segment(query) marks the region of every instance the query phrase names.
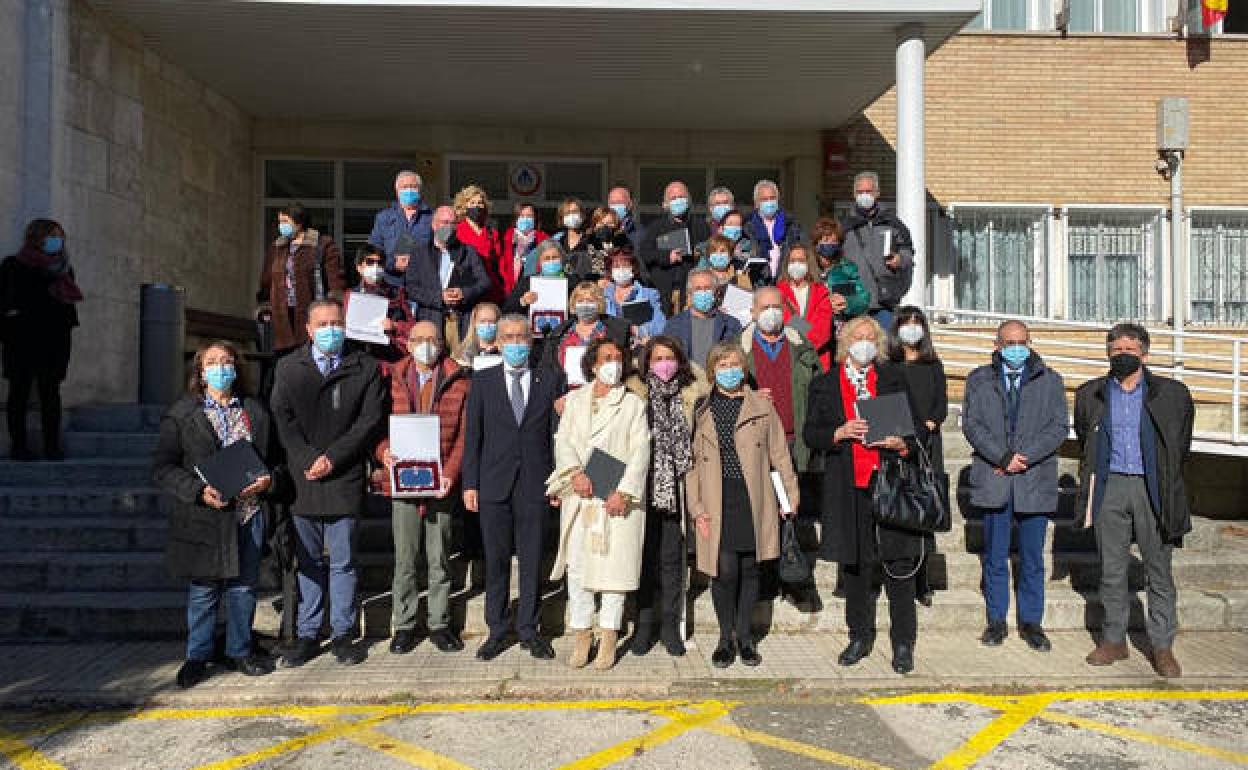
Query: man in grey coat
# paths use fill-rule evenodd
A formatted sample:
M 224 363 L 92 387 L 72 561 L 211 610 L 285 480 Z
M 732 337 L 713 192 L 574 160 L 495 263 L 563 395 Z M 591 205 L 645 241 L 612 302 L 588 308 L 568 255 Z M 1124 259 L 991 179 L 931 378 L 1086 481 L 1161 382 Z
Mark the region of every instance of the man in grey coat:
M 913 245 L 910 232 L 893 210 L 884 208 L 879 201 L 879 175 L 871 170 L 856 174 L 854 182 L 855 212 L 844 221 L 843 255 L 857 265 L 863 286 L 870 295 L 869 312 L 886 331 L 892 326 L 893 312 L 910 288 L 913 277 Z
M 1020 637 L 1034 650 L 1045 652 L 1052 648 L 1042 628 L 1044 605 L 1044 573 L 1043 554 L 1049 516 L 1056 510 L 1058 499 L 1057 474 L 1057 452 L 1069 432 L 1063 379 L 1032 350 L 1028 328 L 1020 321 L 1006 321 L 999 326 L 992 363 L 975 369 L 966 380 L 963 411 L 963 431 L 974 452 L 970 471 L 971 505 L 983 512 L 984 543 L 982 584 L 987 608 L 987 627 L 980 640 L 986 646 L 1000 646 L 1008 635 L 1008 626 L 1011 528 L 1017 520 L 1020 569 L 1016 586 Z

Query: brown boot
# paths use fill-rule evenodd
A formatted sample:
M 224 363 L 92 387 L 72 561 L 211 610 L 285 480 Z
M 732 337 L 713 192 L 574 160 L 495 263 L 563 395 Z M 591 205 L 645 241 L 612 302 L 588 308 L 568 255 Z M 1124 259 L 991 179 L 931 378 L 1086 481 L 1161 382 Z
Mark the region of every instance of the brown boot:
M 1128 647 L 1125 641 L 1120 643 L 1113 643 L 1102 641 L 1086 658 L 1086 662 L 1093 666 L 1108 666 L 1118 661 L 1128 659 Z
M 568 661 L 568 665 L 573 668 L 583 668 L 589 661 L 593 638 L 591 629 L 575 629 L 574 634 L 573 646 Z
M 600 629 L 599 645 L 597 653 L 593 663 L 594 667 L 599 670 L 607 670 L 612 668 L 616 661 L 616 649 L 618 641 L 618 631 L 614 629 L 605 629 Z
M 1171 648 L 1161 648 L 1154 651 L 1153 656 L 1153 665 L 1157 674 L 1165 678 L 1177 678 L 1181 677 L 1181 667 L 1174 655 Z

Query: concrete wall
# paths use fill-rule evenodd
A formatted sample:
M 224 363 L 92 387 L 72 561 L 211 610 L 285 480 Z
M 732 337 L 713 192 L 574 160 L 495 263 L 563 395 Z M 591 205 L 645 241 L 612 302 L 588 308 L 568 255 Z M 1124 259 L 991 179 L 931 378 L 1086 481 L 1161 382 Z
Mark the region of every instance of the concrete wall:
M 24 38 L 22 34 L 25 16 L 24 12 L 25 0 L 0 0 L 0 74 L 0 138 L 0 213 L 0 249 L 7 255 L 20 238 L 16 213 L 20 208 L 20 181 L 23 163 L 21 143 L 22 137 L 21 127 L 23 114 L 22 101 L 22 80 L 24 52 Z

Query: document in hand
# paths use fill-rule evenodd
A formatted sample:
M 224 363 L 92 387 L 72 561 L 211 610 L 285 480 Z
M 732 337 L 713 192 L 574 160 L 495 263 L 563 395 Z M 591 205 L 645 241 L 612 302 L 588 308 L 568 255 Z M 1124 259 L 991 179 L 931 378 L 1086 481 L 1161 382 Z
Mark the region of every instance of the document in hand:
M 621 308 L 622 315 L 631 325 L 640 326 L 649 322 L 653 319 L 653 307 L 648 300 L 637 300 L 624 303 Z
M 772 470 L 770 474 L 771 481 L 775 492 L 781 513 L 790 513 L 794 512 L 792 504 L 784 487 L 782 477 L 778 471 Z
M 604 500 L 617 490 L 624 474 L 626 469 L 626 463 L 603 451 L 595 448 L 592 452 L 584 470 L 591 482 L 595 498 Z
M 503 364 L 502 356 L 494 354 L 479 354 L 473 358 L 473 371 L 479 371 Z
M 752 320 L 753 295 L 746 291 L 732 284 L 726 284 L 721 306 L 721 310 L 739 321 L 743 327 L 747 326 Z
M 835 283 L 830 286 L 830 294 L 838 294 L 847 299 L 854 295 L 856 291 L 856 285 L 852 282 L 846 282 L 842 283 Z
M 345 335 L 350 339 L 381 344 L 389 344 L 389 339 L 383 328 L 383 324 L 389 312 L 389 301 L 386 297 L 356 292 L 348 292 L 345 305 Z
M 891 436 L 904 438 L 915 436 L 913 418 L 907 397 L 904 393 L 890 393 L 873 398 L 856 400 L 856 409 L 859 418 L 868 421 L 868 431 L 863 443 L 871 444 Z
M 195 466 L 195 471 L 202 481 L 218 491 L 222 499 L 229 500 L 237 497 L 241 492 L 260 478 L 270 473 L 249 440 L 240 440 L 220 450 L 215 454 Z
M 679 250 L 684 254 L 692 254 L 692 249 L 689 230 L 685 228 L 673 231 L 656 236 L 656 249 L 662 254 L 666 254 L 673 250 Z
M 390 452 L 394 459 L 391 471 L 391 489 L 395 498 L 427 497 L 436 495 L 441 490 L 440 420 L 438 415 L 416 414 L 402 414 L 390 416 Z
M 564 351 L 564 369 L 567 381 L 568 387 L 579 387 L 587 384 L 582 369 L 582 362 L 588 346 L 568 346 Z
M 531 279 L 530 288 L 537 296 L 533 304 L 529 306 L 529 314 L 533 332 L 536 336 L 543 336 L 566 320 L 566 310 L 568 299 L 568 286 L 566 278 L 553 278 L 536 276 Z

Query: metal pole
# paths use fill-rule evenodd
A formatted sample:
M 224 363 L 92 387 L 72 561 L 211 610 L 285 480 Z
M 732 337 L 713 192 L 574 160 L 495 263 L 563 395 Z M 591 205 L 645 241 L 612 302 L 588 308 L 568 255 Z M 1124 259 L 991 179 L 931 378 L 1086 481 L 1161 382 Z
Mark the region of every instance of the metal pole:
M 1176 379 L 1183 379 L 1183 337 L 1187 296 L 1186 287 L 1184 228 L 1184 217 L 1182 203 L 1182 180 L 1181 175 L 1182 153 L 1177 151 L 1169 153 L 1168 162 L 1170 169 L 1171 203 L 1170 229 L 1171 243 L 1171 272 L 1172 318 L 1174 335 L 1173 342 L 1173 365 Z
M 923 307 L 928 304 L 927 289 L 929 266 L 927 247 L 927 218 L 925 172 L 925 139 L 924 88 L 925 44 L 920 25 L 906 25 L 898 30 L 898 40 L 895 58 L 897 119 L 896 183 L 897 214 L 910 230 L 914 250 L 913 279 L 903 302 Z

